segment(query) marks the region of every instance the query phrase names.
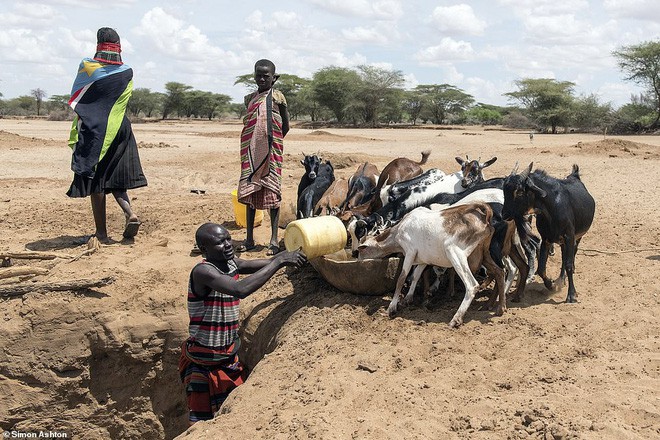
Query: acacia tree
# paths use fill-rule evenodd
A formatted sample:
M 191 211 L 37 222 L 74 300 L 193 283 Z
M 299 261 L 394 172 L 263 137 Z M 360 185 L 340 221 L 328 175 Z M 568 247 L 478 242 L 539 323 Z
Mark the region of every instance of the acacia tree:
M 656 116 L 653 122 L 646 128 L 655 129 L 660 126 L 660 41 L 648 41 L 637 45 L 625 46 L 612 53 L 618 60 L 618 65 L 626 75 L 625 79 L 636 83 L 646 87 L 653 98 L 655 108 Z
M 553 134 L 557 132 L 557 126 L 566 126 L 570 120 L 573 97 L 572 95 L 575 84 L 567 81 L 558 81 L 554 79 L 544 78 L 536 79 L 527 78 L 515 81 L 515 83 L 519 89 L 518 91 L 506 93 L 505 95 L 520 102 L 526 109 L 530 118 L 537 124 L 544 129 L 549 126 Z
M 162 119 L 166 119 L 169 114 L 176 111 L 179 116 L 184 112 L 184 101 L 186 92 L 192 89 L 192 86 L 191 86 L 176 82 L 169 82 L 165 84 L 166 94 L 163 106 L 163 112 Z
M 361 81 L 360 76 L 352 69 L 330 66 L 317 71 L 313 76 L 312 83 L 313 96 L 316 101 L 325 106 L 333 113 L 338 122 L 344 122 L 346 118 L 346 111 L 349 105 L 354 98 Z
M 356 98 L 361 102 L 360 108 L 362 108 L 364 121 L 368 124 L 376 126 L 379 116 L 386 102 L 393 106 L 392 97 L 396 96 L 400 90 L 399 87 L 404 83 L 403 73 L 399 70 L 389 70 L 373 66 L 364 65 L 360 65 L 357 70 L 361 80 L 358 85 Z
M 154 112 L 162 106 L 164 99 L 164 94 L 157 92 L 152 92 L 147 88 L 135 88 L 128 104 L 128 108 L 131 113 L 137 117 L 141 111 L 147 117 L 151 117 Z
M 572 119 L 574 126 L 583 131 L 591 131 L 595 130 L 600 131 L 609 125 L 612 120 L 612 108 L 611 103 L 601 104 L 595 94 L 578 97 L 573 103 L 572 109 L 573 115 Z
M 424 105 L 424 98 L 422 94 L 417 90 L 410 91 L 405 91 L 403 95 L 402 104 L 402 108 L 407 114 L 413 125 L 415 125 L 416 121 L 419 117 Z
M 46 96 L 47 95 L 45 91 L 39 88 L 36 88 L 31 90 L 31 95 L 36 99 L 37 116 L 39 116 L 43 101 L 43 100 Z
M 64 95 L 51 95 L 48 100 L 48 103 L 51 109 L 60 110 L 65 110 L 69 108 L 68 102 L 70 98 L 69 94 Z
M 473 104 L 474 100 L 472 96 L 466 93 L 461 89 L 448 84 L 444 84 L 438 85 L 434 84 L 432 85 L 418 85 L 414 90 L 420 94 L 424 100 L 424 106 L 422 118 L 426 120 L 430 120 L 435 124 L 442 124 L 445 119 L 451 114 L 459 114 L 463 112 Z

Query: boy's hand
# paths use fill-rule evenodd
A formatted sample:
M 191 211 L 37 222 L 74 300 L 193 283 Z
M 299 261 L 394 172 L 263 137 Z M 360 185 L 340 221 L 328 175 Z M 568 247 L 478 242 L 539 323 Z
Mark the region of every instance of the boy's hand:
M 287 251 L 279 252 L 274 258 L 277 262 L 286 266 L 294 266 L 298 268 L 302 267 L 306 263 L 307 259 L 303 252 L 299 250 L 291 252 Z

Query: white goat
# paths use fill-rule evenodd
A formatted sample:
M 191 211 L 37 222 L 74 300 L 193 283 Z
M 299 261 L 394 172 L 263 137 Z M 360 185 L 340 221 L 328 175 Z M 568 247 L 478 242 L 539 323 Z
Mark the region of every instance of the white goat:
M 497 310 L 499 316 L 506 310 L 506 299 L 503 294 L 504 274 L 491 258 L 489 248 L 494 229 L 490 224 L 493 210 L 485 203 L 476 203 L 446 209 L 437 212 L 424 207 L 418 207 L 409 213 L 396 225 L 377 236 L 368 236 L 358 248 L 359 259 L 379 258 L 399 252 L 404 254 L 404 260 L 394 295 L 388 309 L 389 316 L 393 317 L 397 310 L 406 278 L 412 267 L 416 265 L 410 287 L 402 305 L 410 303 L 417 283 L 426 265 L 432 265 L 442 267 L 453 267 L 465 285 L 465 296 L 458 310 L 450 322 L 450 327 L 459 327 L 463 322 L 463 317 L 474 298 L 478 284 L 473 274 L 482 263 L 495 278 L 497 293 L 500 299 Z

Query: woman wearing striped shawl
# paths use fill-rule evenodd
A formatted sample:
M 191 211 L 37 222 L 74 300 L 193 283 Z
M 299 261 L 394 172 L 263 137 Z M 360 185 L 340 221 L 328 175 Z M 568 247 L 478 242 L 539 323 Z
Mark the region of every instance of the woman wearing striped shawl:
M 196 233 L 196 243 L 205 258 L 192 269 L 189 279 L 187 299 L 189 319 L 189 338 L 183 343 L 178 370 L 186 391 L 190 423 L 213 418 L 231 391 L 242 384 L 247 376 L 247 372 L 237 355 L 240 345 L 239 331 L 239 301 L 260 288 L 283 266 L 300 267 L 306 260 L 300 251 L 280 253 L 272 258 L 266 259 L 245 260 L 235 257 L 230 232 L 222 226 L 210 222 L 199 227 Z M 240 280 L 239 274 L 252 274 Z
M 75 113 L 68 144 L 73 150 L 71 168 L 74 173 L 74 178 L 67 195 L 71 197 L 90 197 L 96 230 L 95 235 L 100 242 L 109 242 L 106 223 L 106 194 L 111 192 L 124 213 L 126 221 L 123 236 L 130 239 L 137 234 L 140 224 L 137 216 L 132 210 L 127 190 L 146 186 L 147 182 L 142 170 L 137 145 L 130 122 L 125 113 L 133 88 L 133 70 L 122 61 L 120 38 L 115 30 L 103 27 L 97 31 L 97 49 L 94 58 L 86 58 L 81 61 L 72 89 L 69 104 Z
M 270 214 L 271 228 L 271 237 L 267 255 L 273 255 L 279 252 L 278 232 L 279 210 L 281 199 L 281 190 L 283 147 L 283 139 L 289 130 L 289 119 L 285 97 L 281 92 L 271 88 L 280 76 L 276 74 L 275 66 L 270 60 L 262 59 L 255 63 L 254 78 L 258 87 L 257 91 L 245 97 L 247 113 L 244 119 L 244 127 L 241 134 L 241 173 L 238 189 L 238 200 L 247 205 L 247 236 L 245 242 L 237 250 L 241 252 L 253 249 L 255 245 L 253 232 L 256 209 L 268 209 Z

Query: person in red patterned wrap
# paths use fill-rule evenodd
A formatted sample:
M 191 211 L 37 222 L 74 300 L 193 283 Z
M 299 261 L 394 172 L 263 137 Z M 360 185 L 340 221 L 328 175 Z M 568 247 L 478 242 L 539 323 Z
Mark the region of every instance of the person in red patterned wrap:
M 179 373 L 186 391 L 190 423 L 213 418 L 230 392 L 245 381 L 247 372 L 238 358 L 237 352 L 240 346 L 239 329 L 239 301 L 261 288 L 280 268 L 287 266 L 301 267 L 307 259 L 300 251 L 278 253 L 273 258 L 246 260 L 235 257 L 230 232 L 224 227 L 214 223 L 206 223 L 199 227 L 195 236 L 197 245 L 205 258 L 192 269 L 189 279 L 187 299 L 189 318 L 189 338 L 183 342 L 179 365 Z M 240 280 L 239 274 L 251 274 Z
M 254 79 L 257 85 L 257 91 L 245 96 L 246 114 L 240 142 L 241 172 L 238 188 L 238 200 L 247 206 L 247 236 L 245 242 L 237 248 L 237 252 L 244 252 L 255 248 L 253 232 L 256 209 L 268 209 L 270 214 L 271 234 L 267 255 L 273 255 L 279 252 L 278 231 L 282 173 L 283 140 L 289 130 L 289 118 L 286 100 L 281 92 L 272 88 L 279 77 L 274 64 L 269 60 L 263 59 L 256 62 L 254 68 Z

